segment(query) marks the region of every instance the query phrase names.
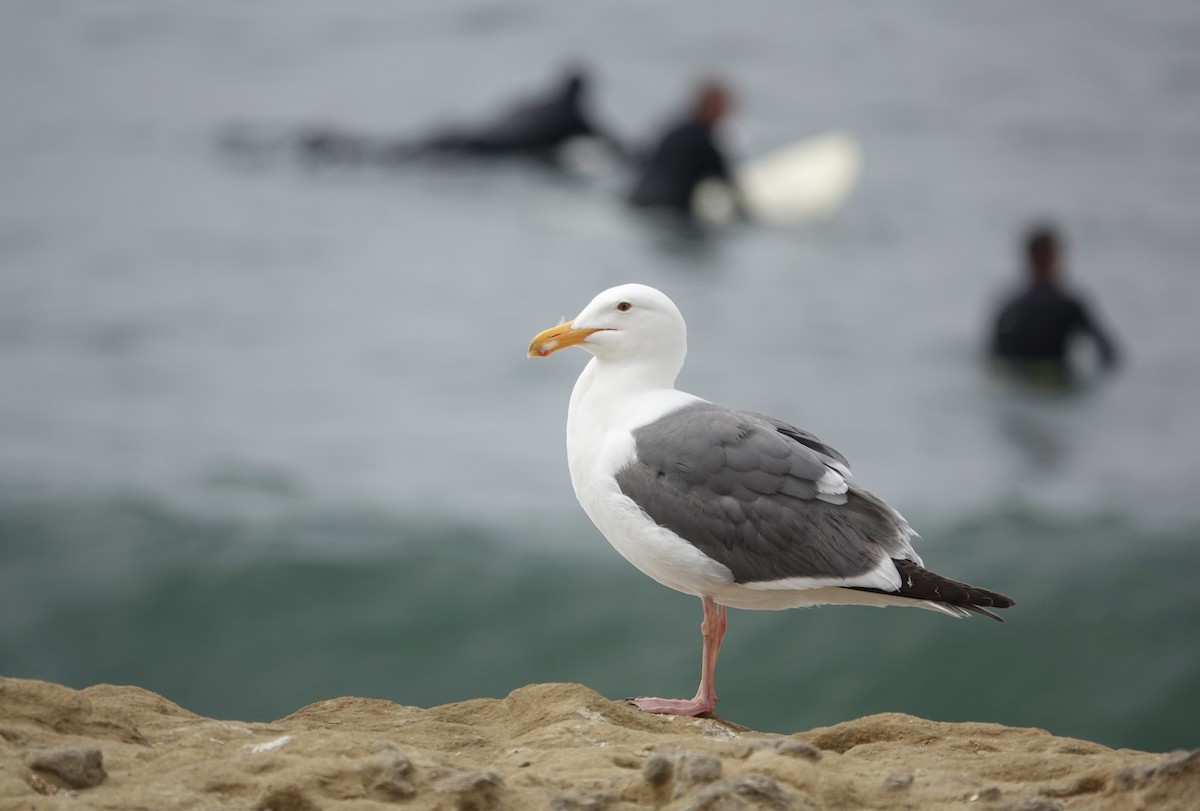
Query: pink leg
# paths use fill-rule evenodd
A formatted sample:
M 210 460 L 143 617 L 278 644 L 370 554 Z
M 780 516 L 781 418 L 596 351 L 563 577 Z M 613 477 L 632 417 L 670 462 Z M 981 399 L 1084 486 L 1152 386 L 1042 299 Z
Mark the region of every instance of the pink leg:
M 718 700 L 715 689 L 715 667 L 721 643 L 727 627 L 726 607 L 715 603 L 711 597 L 702 597 L 703 617 L 701 627 L 703 644 L 701 680 L 695 696 L 689 700 L 646 697 L 631 699 L 635 706 L 647 712 L 692 716 L 707 714 L 713 711 Z

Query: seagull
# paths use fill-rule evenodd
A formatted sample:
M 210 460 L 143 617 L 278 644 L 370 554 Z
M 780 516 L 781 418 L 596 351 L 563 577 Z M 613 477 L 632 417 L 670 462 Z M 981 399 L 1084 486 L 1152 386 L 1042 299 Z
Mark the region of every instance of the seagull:
M 575 318 L 538 333 L 529 344 L 528 357 L 542 357 L 575 345 L 593 355 L 574 385 L 567 416 L 567 455 L 572 484 L 580 505 L 609 543 L 640 571 L 667 587 L 701 598 L 702 678 L 693 699 L 635 698 L 630 701 L 643 711 L 688 716 L 712 714 L 716 704 L 715 666 L 727 625 L 726 608 L 773 610 L 825 604 L 920 607 L 956 617 L 979 613 L 1000 620 L 991 610 L 1015 605 L 1008 596 L 950 579 L 927 570 L 910 542 L 915 533 L 897 510 L 851 482 L 847 458 L 809 432 L 762 414 L 723 407 L 674 388 L 686 354 L 686 324 L 676 305 L 662 292 L 642 284 L 627 284 L 602 291 Z

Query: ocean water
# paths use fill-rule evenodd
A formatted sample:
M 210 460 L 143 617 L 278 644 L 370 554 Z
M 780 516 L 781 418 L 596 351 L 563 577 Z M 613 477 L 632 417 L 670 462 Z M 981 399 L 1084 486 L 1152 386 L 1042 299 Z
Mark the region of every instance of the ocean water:
M 310 701 L 352 693 L 423 706 L 507 692 L 530 681 L 579 681 L 611 696 L 692 694 L 699 665 L 698 601 L 660 587 L 623 563 L 580 512 L 568 483 L 563 439 L 567 398 L 585 354 L 526 360 L 527 340 L 612 284 L 640 280 L 668 291 L 690 320 L 690 355 L 679 384 L 711 400 L 770 413 L 812 430 L 850 457 L 858 480 L 902 511 L 922 535 L 918 548 L 932 569 L 1015 596 L 1004 624 L 869 607 L 733 613 L 718 673 L 722 716 L 783 733 L 880 711 L 1035 726 L 1112 745 L 1157 750 L 1200 746 L 1200 354 L 1195 351 L 1200 284 L 1200 9 L 1187 2 L 853 4 L 658 4 L 217 2 L 181 5 L 13 0 L 0 13 L 0 674 L 85 684 L 133 682 L 205 715 L 255 720 L 279 717 Z M 526 166 L 310 167 L 282 149 L 232 149 L 230 133 L 282 134 L 316 123 L 372 134 L 417 134 L 441 122 L 475 119 L 548 82 L 572 60 L 593 68 L 595 113 L 628 140 L 648 139 L 703 75 L 724 75 L 738 92 L 733 151 L 749 157 L 830 128 L 853 132 L 865 150 L 864 178 L 834 219 L 791 230 L 754 225 L 686 236 L 635 218 L 615 201 L 623 178 Z M 1017 277 L 1019 233 L 1040 217 L 1054 217 L 1068 237 L 1070 274 L 1117 336 L 1127 360 L 1117 374 L 1071 392 L 1023 391 L 990 376 L 979 355 L 992 304 Z

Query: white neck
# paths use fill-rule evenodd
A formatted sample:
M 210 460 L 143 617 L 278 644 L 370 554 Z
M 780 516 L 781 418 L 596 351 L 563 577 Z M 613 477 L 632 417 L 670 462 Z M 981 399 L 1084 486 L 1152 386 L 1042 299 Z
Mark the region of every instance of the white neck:
M 585 412 L 591 419 L 606 423 L 624 422 L 622 412 L 625 412 L 646 394 L 674 391 L 674 384 L 679 370 L 658 362 L 606 362 L 602 357 L 593 357 L 582 372 L 573 390 L 567 422 Z
M 676 390 L 673 384 L 679 368 L 667 369 L 660 364 L 613 363 L 594 357 L 580 375 L 572 392 L 567 422 L 568 455 L 574 477 L 577 464 L 586 465 L 599 460 L 589 458 L 600 449 L 594 442 L 597 437 L 631 431 L 681 407 L 699 400 L 695 396 Z
M 674 389 L 674 381 L 681 367 L 681 362 L 635 358 L 608 360 L 598 355 L 593 357 L 579 377 L 572 392 L 566 427 L 568 465 L 576 495 L 584 509 L 600 527 L 605 523 L 605 507 L 616 485 L 613 473 L 623 468 L 636 454 L 633 431 L 699 399 Z

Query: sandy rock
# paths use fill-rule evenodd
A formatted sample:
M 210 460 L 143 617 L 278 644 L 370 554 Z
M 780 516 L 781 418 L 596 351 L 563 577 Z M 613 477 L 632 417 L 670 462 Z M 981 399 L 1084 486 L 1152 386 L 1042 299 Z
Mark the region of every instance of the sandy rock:
M 768 750 L 795 757 L 808 759 L 814 761 L 819 760 L 823 754 L 817 746 L 801 741 L 788 738 L 775 738 L 777 739 L 754 740 L 749 743 L 750 748 L 754 750 Z
M 498 773 L 487 771 L 470 771 L 468 772 L 457 772 L 439 781 L 434 787 L 436 792 L 447 796 L 452 800 L 454 807 L 460 811 L 480 811 L 499 807 L 500 803 L 499 791 L 503 784 L 503 779 Z
M 673 759 L 663 754 L 656 754 L 646 759 L 642 769 L 642 777 L 650 786 L 661 787 L 670 783 L 674 777 L 675 764 Z
M 30 769 L 52 775 L 67 786 L 77 789 L 90 788 L 100 784 L 107 777 L 103 764 L 103 756 L 99 749 L 91 748 L 72 747 L 62 749 L 29 751 L 23 758 Z
M 1038 797 L 1025 800 L 1018 803 L 1005 806 L 1005 811 L 1063 811 L 1062 806 L 1059 804 L 1043 797 Z
M 910 773 L 900 773 L 895 772 L 887 774 L 884 778 L 883 783 L 885 788 L 893 790 L 900 790 L 905 789 L 912 785 L 914 779 L 914 775 Z
M 125 706 L 131 707 L 140 703 L 143 697 L 137 693 L 153 694 L 134 688 L 124 688 L 131 691 L 125 699 L 128 703 L 123 706 L 96 706 L 90 698 L 82 692 L 58 685 L 14 679 L 2 679 L 5 688 L 0 694 L 0 738 L 19 744 L 23 741 L 22 728 L 24 724 L 52 717 L 55 731 L 61 734 L 114 739 L 129 743 L 146 743 L 145 739 L 131 721 L 125 710 Z
M 605 811 L 618 802 L 618 798 L 613 794 L 597 793 L 563 792 L 552 799 L 549 807 L 550 811 Z
M 732 786 L 735 793 L 742 796 L 750 798 L 757 803 L 771 808 L 784 809 L 791 807 L 790 799 L 775 781 L 764 775 L 752 773 L 747 773 L 739 776 L 732 781 Z
M 299 789 L 295 787 L 286 787 L 270 790 L 255 807 L 256 811 L 319 811 L 319 806 Z
M 390 744 L 386 744 L 381 753 L 363 768 L 367 778 L 365 783 L 370 785 L 374 791 L 399 799 L 408 799 L 416 794 L 416 789 L 408 778 L 413 768 L 410 759 Z
M 1192 811 L 1200 807 L 1200 751 L 1160 754 L 1111 749 L 1091 742 L 1056 737 L 1042 730 L 969 723 L 939 723 L 900 714 L 876 715 L 788 736 L 758 733 L 716 718 L 692 719 L 648 715 L 575 684 L 529 685 L 502 699 L 479 699 L 423 710 L 376 699 L 338 698 L 313 704 L 273 723 L 228 722 L 199 717 L 150 692 L 133 687 L 98 686 L 79 691 L 37 681 L 0 678 L 0 809 L 39 807 L 83 809 L 170 808 L 185 811 L 223 807 L 278 811 L 418 809 L 481 811 L 536 808 L 571 811 L 798 809 L 804 811 L 841 808 L 1008 811 L 1122 811 L 1129 809 Z M 71 789 L 65 778 L 30 764 L 29 753 L 75 749 L 100 752 L 107 777 L 87 788 Z

